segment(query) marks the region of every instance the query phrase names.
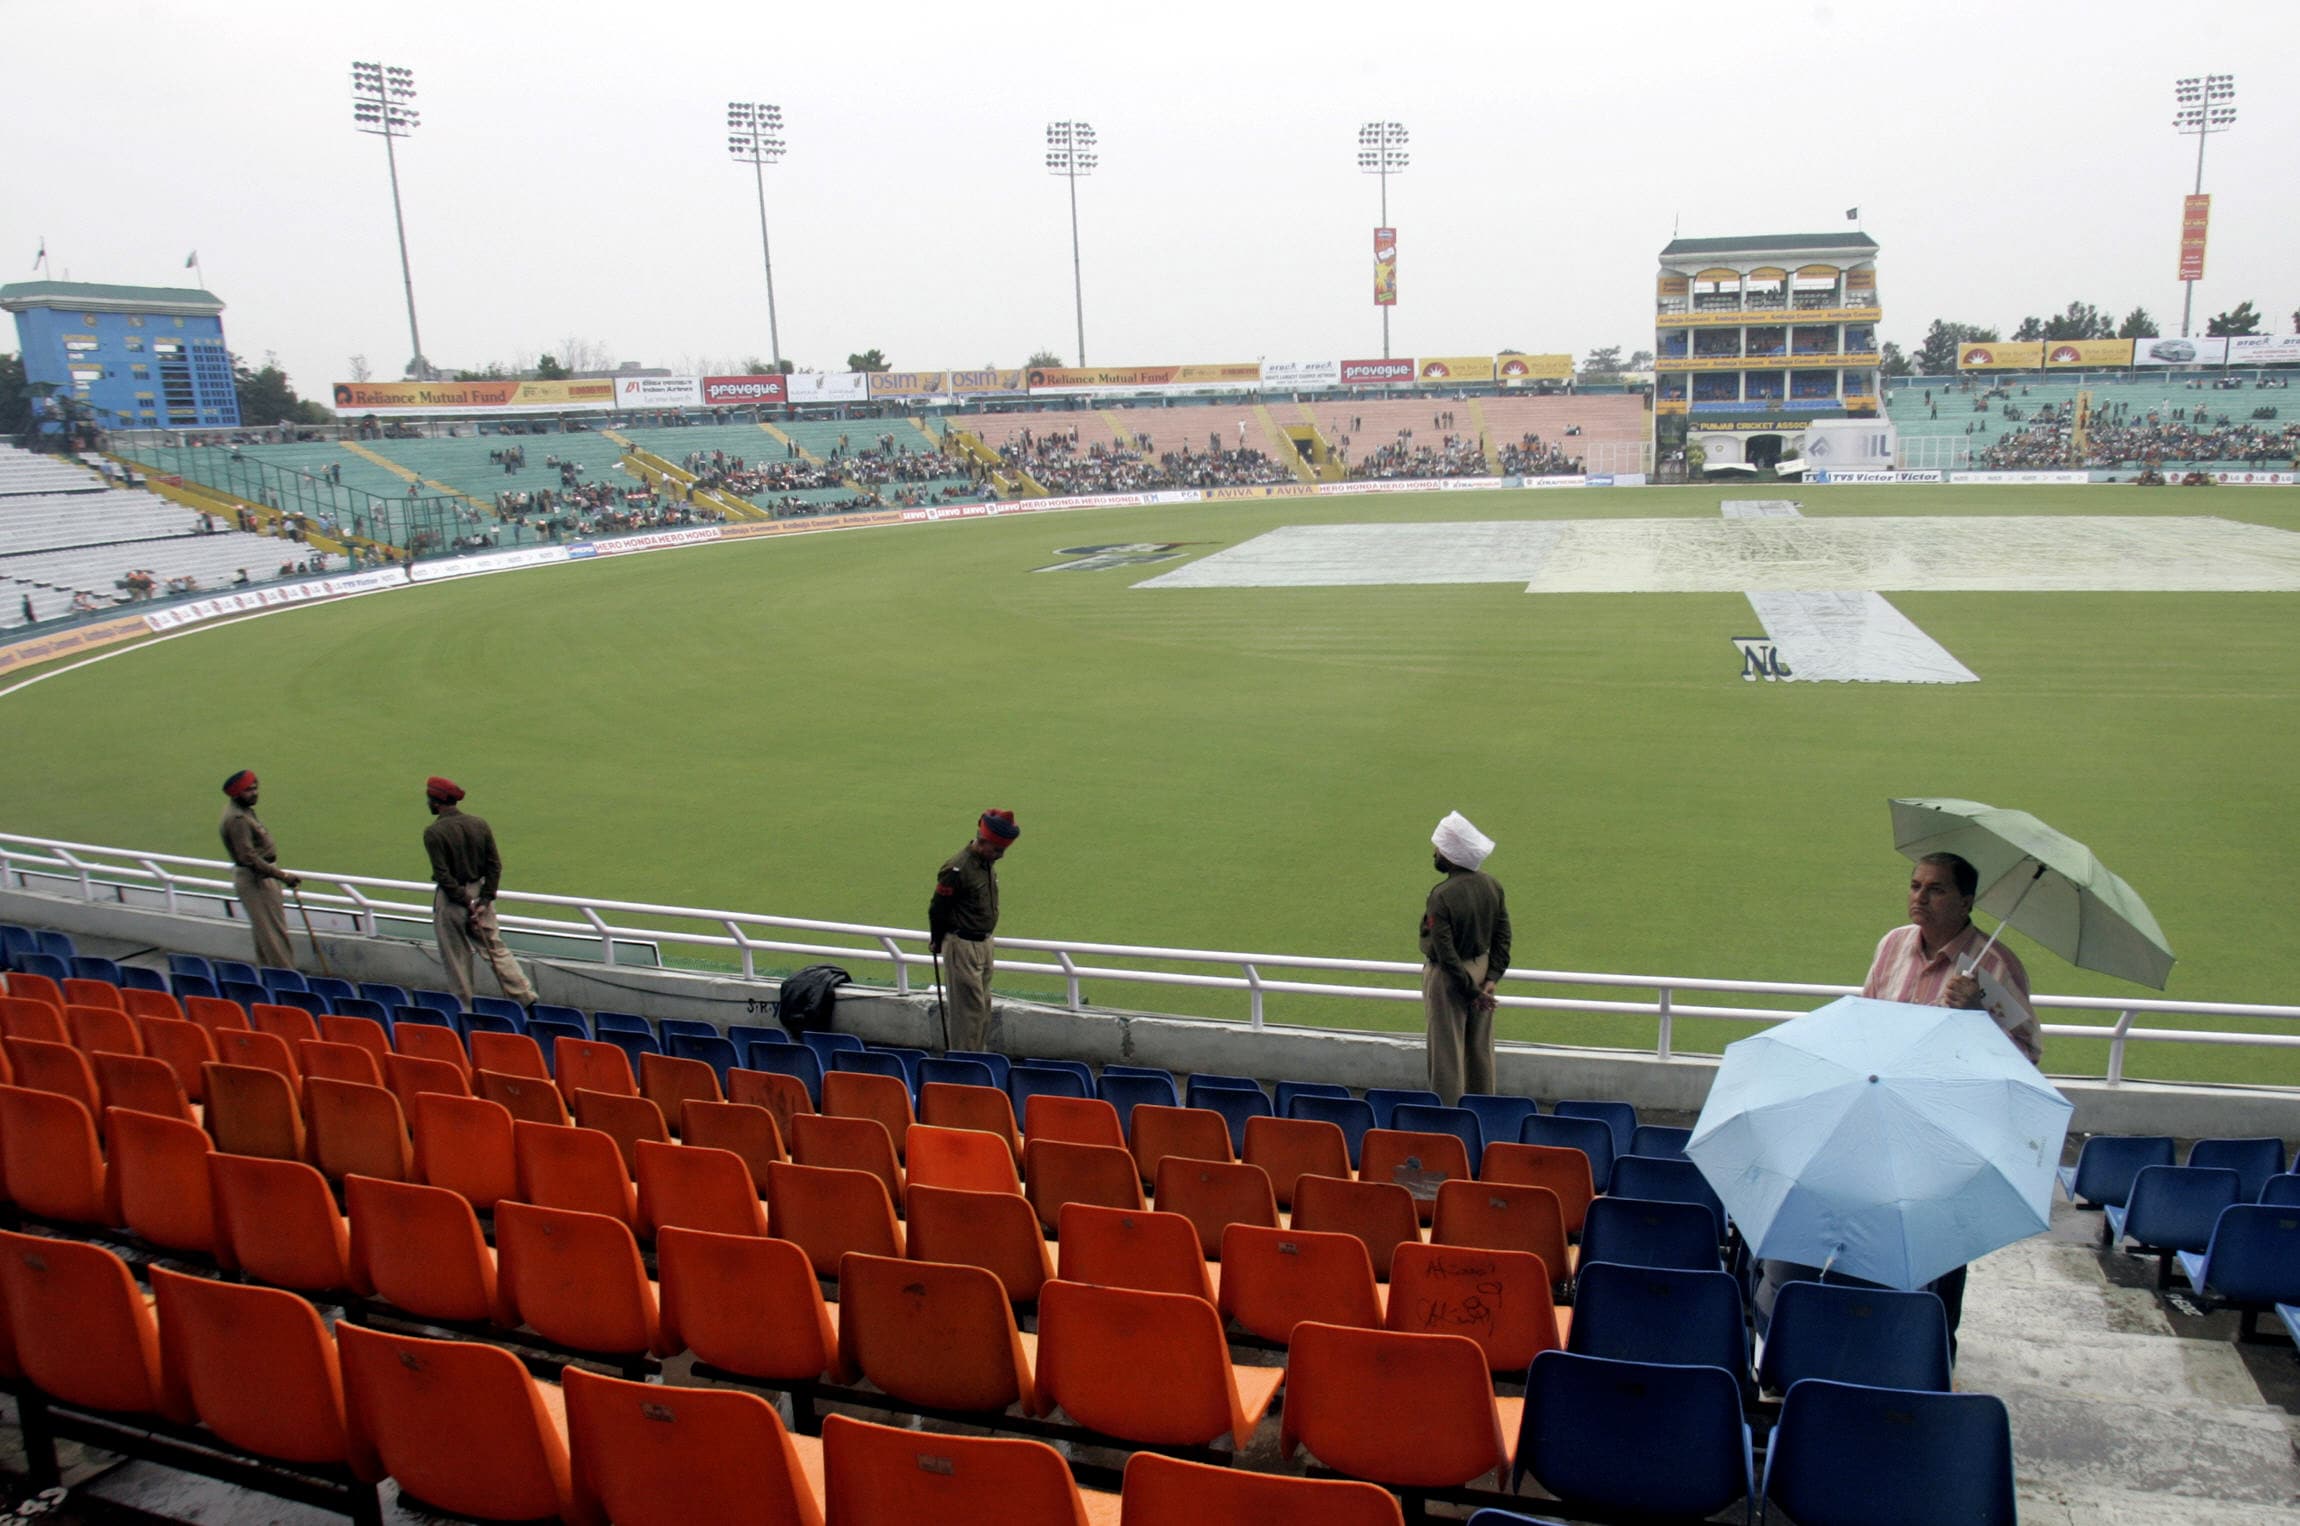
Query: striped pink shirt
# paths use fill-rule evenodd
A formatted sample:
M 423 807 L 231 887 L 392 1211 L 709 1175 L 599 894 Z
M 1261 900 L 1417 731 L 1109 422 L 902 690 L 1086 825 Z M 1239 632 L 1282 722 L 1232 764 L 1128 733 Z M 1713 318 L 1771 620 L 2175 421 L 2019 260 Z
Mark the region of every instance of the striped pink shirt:
M 1928 958 L 1922 949 L 1919 929 L 1912 923 L 1889 930 L 1880 940 L 1861 994 L 1865 997 L 1921 1005 L 1942 1005 L 1946 986 L 1959 972 L 1961 965 L 1988 941 L 1981 929 L 1971 925 Z M 2027 973 L 2017 956 L 2000 941 L 1980 960 L 1983 968 L 2017 996 L 2022 1005 L 2012 1013 L 1991 1011 L 1999 1026 L 2033 1064 L 2041 1058 L 2041 1036 L 2037 1019 L 2027 1007 L 2030 991 Z

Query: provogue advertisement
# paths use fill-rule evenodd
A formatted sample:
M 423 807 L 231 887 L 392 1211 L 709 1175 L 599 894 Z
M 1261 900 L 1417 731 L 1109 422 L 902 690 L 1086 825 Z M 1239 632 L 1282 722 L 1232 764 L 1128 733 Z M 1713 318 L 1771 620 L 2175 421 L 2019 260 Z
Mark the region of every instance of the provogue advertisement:
M 708 406 L 779 406 L 787 400 L 786 378 L 780 375 L 707 376 L 701 379 L 702 402 Z
M 1415 379 L 1417 367 L 1413 358 L 1384 359 L 1343 360 L 1340 364 L 1340 379 L 1346 385 L 1354 386 L 1410 383 Z
M 2133 366 L 2221 365 L 2228 359 L 2229 340 L 2222 338 L 2187 338 L 2160 337 L 2139 339 L 2134 342 Z

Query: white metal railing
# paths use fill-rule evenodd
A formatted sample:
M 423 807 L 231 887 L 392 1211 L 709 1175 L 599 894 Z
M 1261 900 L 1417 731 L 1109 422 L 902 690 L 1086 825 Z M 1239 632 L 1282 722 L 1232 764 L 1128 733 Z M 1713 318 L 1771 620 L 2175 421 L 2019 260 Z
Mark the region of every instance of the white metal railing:
M 614 965 L 644 954 L 654 964 L 663 946 L 722 951 L 744 979 L 757 979 L 761 951 L 887 965 L 897 994 L 914 991 L 913 972 L 933 967 L 924 929 L 507 890 L 498 905 L 505 931 L 554 941 L 572 957 Z M 1247 1024 L 1261 1028 L 1270 995 L 1381 1002 L 1420 1001 L 1420 963 L 1000 936 L 998 972 L 1060 979 L 1067 1007 L 1085 1011 L 1084 981 L 1244 992 Z M 1510 1010 L 1612 1014 L 1655 1019 L 1655 1056 L 1674 1058 L 1679 1020 L 1780 1022 L 1856 986 L 1511 967 L 1498 1002 Z M 150 904 L 171 912 L 221 909 L 236 898 L 225 861 L 0 833 L 0 888 L 63 895 L 98 904 Z M 2271 1049 L 2300 1048 L 2300 1006 L 2037 995 L 2039 1013 L 2110 1014 L 2109 1022 L 2046 1022 L 2046 1036 L 2108 1042 L 2107 1082 L 2121 1084 L 2133 1043 L 2245 1045 Z M 299 867 L 305 901 L 333 932 L 377 937 L 389 925 L 428 928 L 431 884 Z M 2192 1018 L 2228 1017 L 2288 1025 L 2274 1032 L 2137 1026 L 2147 1014 Z M 1789 1004 L 1768 1006 L 1685 1000 L 1687 995 L 1780 999 Z M 1623 997 L 1539 994 L 1542 989 L 1622 991 Z

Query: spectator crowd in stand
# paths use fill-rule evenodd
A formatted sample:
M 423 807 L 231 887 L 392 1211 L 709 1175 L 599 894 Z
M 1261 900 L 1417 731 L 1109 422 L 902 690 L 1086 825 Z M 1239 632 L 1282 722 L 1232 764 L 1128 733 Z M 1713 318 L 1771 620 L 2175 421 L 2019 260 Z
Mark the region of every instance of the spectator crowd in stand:
M 1558 447 L 1546 444 L 1538 434 L 1528 431 L 1517 443 L 1501 445 L 1499 453 L 1499 469 L 1504 476 L 1536 476 L 1579 475 L 1584 469 L 1582 458 L 1570 455 Z
M 2300 468 L 2300 423 L 2280 425 L 2236 421 L 2201 404 L 2183 408 L 2167 404 L 2135 414 L 2129 401 L 2119 400 L 2097 411 L 2089 421 L 2083 459 L 2074 459 L 2072 404 L 2040 404 L 2023 418 L 2020 428 L 1997 439 L 1976 454 L 1976 465 L 1985 468 L 2015 469 L 2134 466 L 2167 463 L 2236 463 L 2256 469 Z
M 1058 496 L 1279 483 L 1293 480 L 1289 469 L 1256 449 L 1223 450 L 1219 434 L 1210 434 L 1206 453 L 1193 452 L 1186 446 L 1152 456 L 1150 436 L 1138 433 L 1129 441 L 1099 439 L 1081 448 L 1076 427 L 1045 433 L 1022 428 L 998 448 L 1001 459 L 1010 467 L 1023 472 Z
M 1371 454 L 1354 463 L 1347 462 L 1348 445 L 1341 447 L 1351 478 L 1389 480 L 1435 479 L 1490 475 L 1483 449 L 1476 436 L 1448 433 L 1441 436 L 1439 446 L 1416 445 L 1413 430 L 1400 430 L 1395 441 L 1376 448 Z

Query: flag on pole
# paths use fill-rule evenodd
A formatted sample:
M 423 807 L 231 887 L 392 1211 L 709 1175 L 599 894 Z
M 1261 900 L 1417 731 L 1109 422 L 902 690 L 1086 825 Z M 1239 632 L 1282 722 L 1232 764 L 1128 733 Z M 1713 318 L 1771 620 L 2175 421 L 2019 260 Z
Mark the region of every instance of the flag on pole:
M 37 270 L 44 264 L 47 258 L 44 237 L 43 235 L 40 240 L 33 268 Z
M 1846 210 L 1845 214 L 1846 220 L 1853 220 L 1857 221 L 1860 215 L 1858 206 Z
M 198 259 L 196 249 L 188 254 L 185 263 L 185 268 L 196 268 L 198 264 Z

